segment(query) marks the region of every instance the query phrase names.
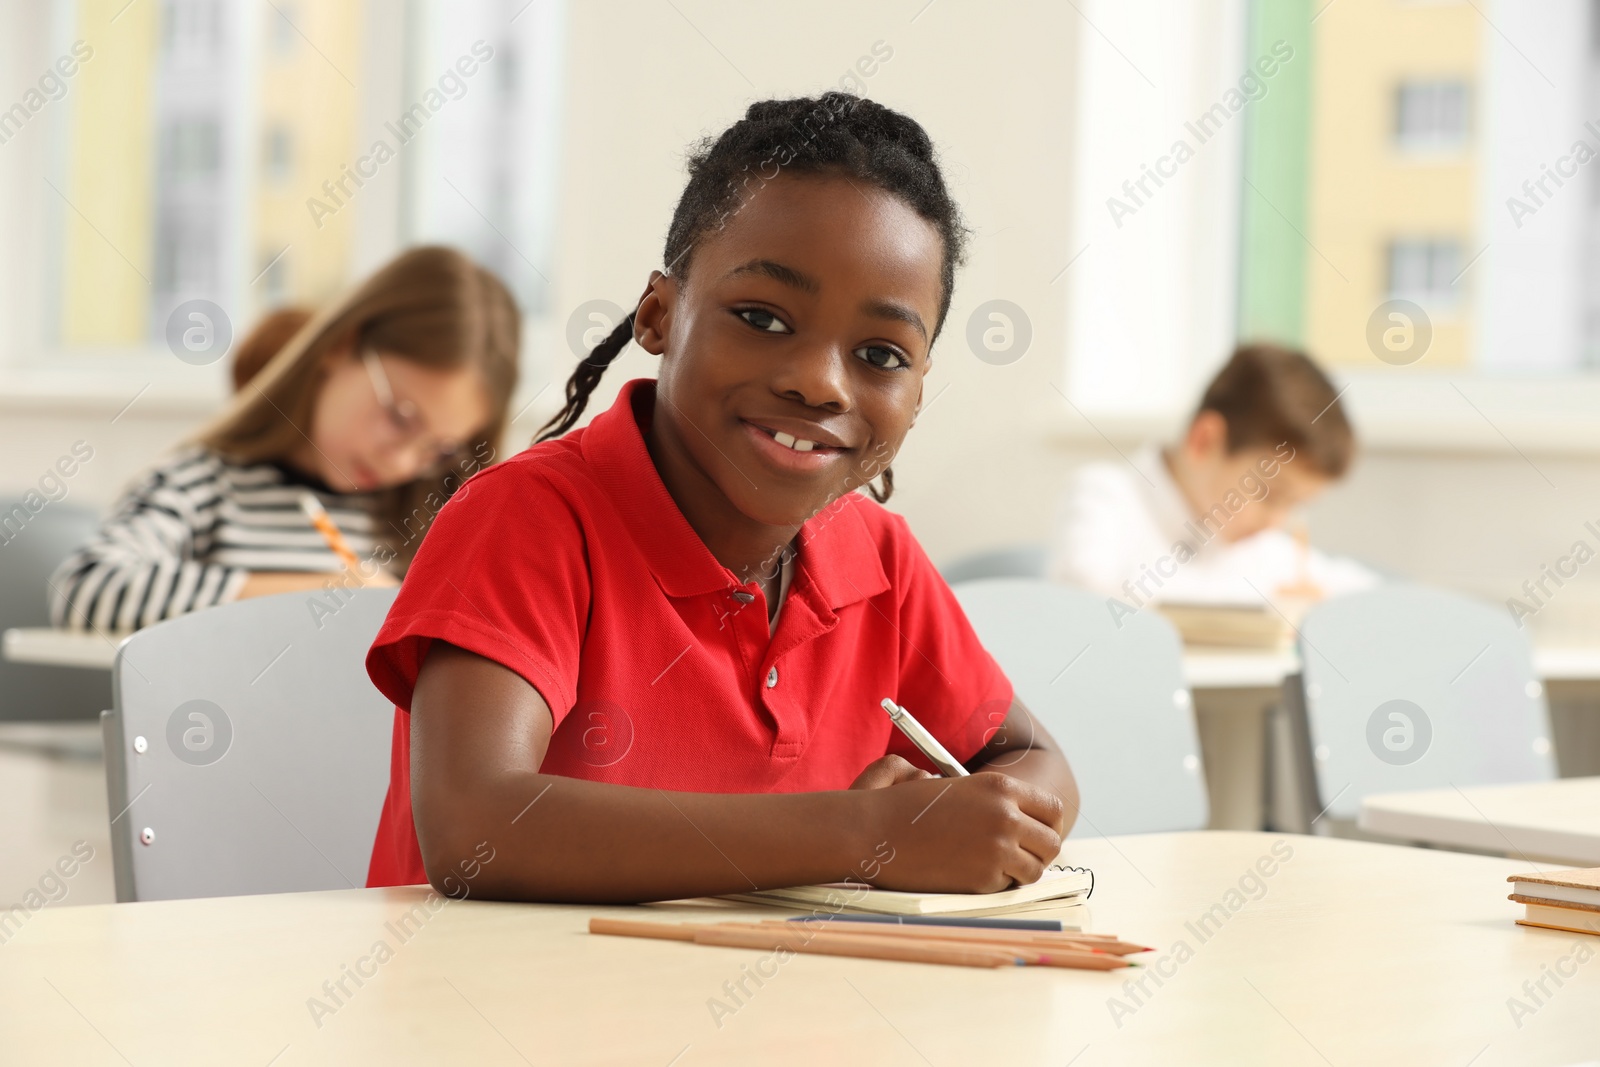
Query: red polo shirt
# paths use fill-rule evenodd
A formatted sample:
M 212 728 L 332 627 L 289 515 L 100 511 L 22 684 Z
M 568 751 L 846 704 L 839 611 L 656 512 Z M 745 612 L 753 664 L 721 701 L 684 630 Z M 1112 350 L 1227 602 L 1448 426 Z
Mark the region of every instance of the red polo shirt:
M 878 702 L 889 696 L 910 710 L 959 760 L 971 759 L 999 726 L 1011 704 L 1012 686 L 977 638 L 954 597 L 900 517 L 856 492 L 837 499 L 801 527 L 790 590 L 773 634 L 759 584 L 740 585 L 696 535 L 665 488 L 643 442 L 655 399 L 653 379 L 627 382 L 613 406 L 587 426 L 481 471 L 441 509 L 366 660 L 371 679 L 396 705 L 390 783 L 369 871 L 369 886 L 426 882 L 413 822 L 409 778 L 409 707 L 420 664 L 435 638 L 501 663 L 531 684 L 550 707 L 555 726 L 542 773 L 694 793 L 777 792 L 844 789 L 871 760 L 895 751 L 932 770 L 893 726 Z

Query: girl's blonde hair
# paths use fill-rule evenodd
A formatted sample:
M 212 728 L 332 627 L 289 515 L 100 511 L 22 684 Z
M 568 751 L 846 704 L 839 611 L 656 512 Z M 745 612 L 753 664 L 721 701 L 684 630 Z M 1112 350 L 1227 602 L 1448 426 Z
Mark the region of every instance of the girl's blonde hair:
M 238 463 L 282 461 L 308 440 L 311 419 L 329 352 L 342 347 L 354 354 L 368 347 L 440 371 L 474 366 L 481 374 L 494 413 L 455 470 L 430 472 L 412 482 L 380 491 L 377 531 L 402 568 L 408 565 L 434 515 L 465 478 L 494 459 L 506 426 L 509 403 L 517 381 L 520 315 L 512 295 L 497 277 L 454 249 L 427 245 L 403 253 L 306 322 L 238 391 L 226 410 L 198 434 L 194 441 Z

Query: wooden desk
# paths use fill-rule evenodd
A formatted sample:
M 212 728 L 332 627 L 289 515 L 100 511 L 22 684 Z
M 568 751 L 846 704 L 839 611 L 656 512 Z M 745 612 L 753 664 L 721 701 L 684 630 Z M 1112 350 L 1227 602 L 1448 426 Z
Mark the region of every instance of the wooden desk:
M 1358 822 L 1362 829 L 1407 841 L 1486 850 L 1507 854 L 1526 864 L 1526 858 L 1562 862 L 1577 866 L 1600 866 L 1600 778 L 1589 777 L 1504 786 L 1422 791 L 1369 796 L 1364 800 Z
M 1159 946 L 1162 966 L 1116 974 L 1037 969 L 987 971 L 817 957 L 794 957 L 736 1004 L 728 991 L 765 953 L 592 936 L 582 932 L 591 914 L 690 919 L 709 909 L 689 904 L 633 910 L 446 902 L 403 942 L 389 925 L 426 898 L 424 890 L 355 891 L 42 910 L 0 949 L 0 1000 L 7 1056 L 26 1063 L 185 1064 L 452 1063 L 497 1064 L 1069 1064 L 1476 1064 L 1572 1063 L 1594 1052 L 1592 1009 L 1600 990 L 1600 963 L 1587 962 L 1518 1026 L 1506 1003 L 1573 951 L 1575 936 L 1516 927 L 1504 877 L 1526 866 L 1518 861 L 1327 839 L 1204 832 L 1073 842 L 1067 857 L 1097 870 L 1091 925 Z M 307 1004 L 382 941 L 393 952 L 317 1024 Z M 1250 899 L 1229 894 L 1275 845 L 1291 850 Z M 714 1020 L 712 997 L 737 1010 Z M 736 908 L 725 914 L 772 916 L 772 910 Z M 1223 916 L 1196 931 L 1215 904 Z M 1143 976 L 1145 993 L 1124 984 Z

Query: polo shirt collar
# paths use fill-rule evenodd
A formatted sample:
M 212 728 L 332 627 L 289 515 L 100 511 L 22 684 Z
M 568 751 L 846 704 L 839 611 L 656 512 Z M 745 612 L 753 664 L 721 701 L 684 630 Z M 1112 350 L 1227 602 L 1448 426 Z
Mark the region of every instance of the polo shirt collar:
M 737 577 L 714 557 L 687 521 L 663 483 L 646 446 L 642 430 L 653 416 L 656 381 L 643 377 L 626 383 L 609 409 L 595 417 L 582 433 L 581 452 L 613 503 L 661 587 L 669 596 L 686 597 L 737 589 Z M 823 602 L 833 610 L 885 591 L 889 586 L 876 543 L 858 509 L 870 503 L 854 492 L 837 499 L 804 523 L 796 539 L 799 553 L 795 587 L 808 582 Z

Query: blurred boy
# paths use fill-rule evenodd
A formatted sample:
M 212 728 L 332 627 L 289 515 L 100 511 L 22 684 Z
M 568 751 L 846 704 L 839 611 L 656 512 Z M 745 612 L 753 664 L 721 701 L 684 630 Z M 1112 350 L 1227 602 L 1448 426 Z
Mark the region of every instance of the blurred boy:
M 1284 529 L 1293 515 L 1346 473 L 1354 451 L 1354 435 L 1331 382 L 1305 354 L 1265 343 L 1240 346 L 1208 387 L 1182 439 L 1173 445 L 1140 449 L 1130 460 L 1089 464 L 1074 474 L 1062 501 L 1050 566 L 1051 578 L 1110 596 L 1137 610 L 1154 601 L 1260 604 L 1262 596 L 1313 599 L 1368 587 L 1378 578 L 1359 564 L 1318 554 Z

